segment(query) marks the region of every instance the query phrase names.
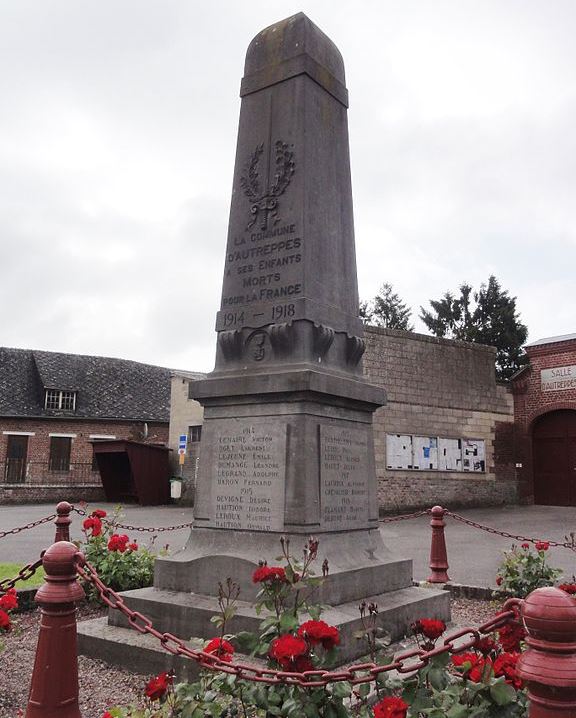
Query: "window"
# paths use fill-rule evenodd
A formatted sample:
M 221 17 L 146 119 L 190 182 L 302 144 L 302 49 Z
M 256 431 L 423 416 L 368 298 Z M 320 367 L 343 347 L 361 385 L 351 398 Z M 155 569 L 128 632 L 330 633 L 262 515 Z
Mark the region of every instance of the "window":
M 54 410 L 75 411 L 76 397 L 76 392 L 70 391 L 47 389 L 45 395 L 45 409 Z
M 202 425 L 195 426 L 189 426 L 189 439 L 190 443 L 196 443 L 200 442 L 201 438 L 202 429 Z
M 68 437 L 61 437 L 51 436 L 50 441 L 49 471 L 70 471 L 70 459 L 72 438 Z

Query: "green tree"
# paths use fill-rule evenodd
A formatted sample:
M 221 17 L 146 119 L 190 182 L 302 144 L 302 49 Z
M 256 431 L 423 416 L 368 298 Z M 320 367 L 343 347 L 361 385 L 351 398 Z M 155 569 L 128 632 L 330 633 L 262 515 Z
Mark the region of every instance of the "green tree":
M 411 309 L 404 304 L 398 294 L 393 291 L 393 286 L 389 283 L 384 283 L 380 289 L 378 294 L 370 301 L 363 301 L 360 305 L 360 316 L 365 323 L 388 328 L 412 331 L 413 327 L 410 324 Z
M 474 291 L 469 284 L 461 284 L 458 296 L 447 291 L 440 300 L 430 300 L 431 311 L 421 308 L 420 318 L 434 335 L 490 345 L 496 347 L 496 373 L 498 378 L 508 379 L 527 362 L 522 347 L 527 338 L 527 327 L 521 321 L 516 309 L 516 297 L 510 297 L 508 291 L 502 289 L 497 279 L 492 274 L 487 283 L 483 283 L 478 291 Z

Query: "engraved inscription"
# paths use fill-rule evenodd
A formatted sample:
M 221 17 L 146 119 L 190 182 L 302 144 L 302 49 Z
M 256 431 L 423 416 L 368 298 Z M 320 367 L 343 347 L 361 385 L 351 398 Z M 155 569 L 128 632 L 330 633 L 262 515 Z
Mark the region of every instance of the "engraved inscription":
M 237 422 L 230 422 L 229 431 L 225 425 L 216 440 L 215 447 L 212 489 L 212 525 L 217 528 L 236 529 L 255 531 L 279 531 L 283 529 L 286 427 L 254 423 L 249 425 L 239 426 Z
M 368 448 L 366 434 L 360 430 L 320 425 L 320 450 L 321 512 L 323 527 L 336 530 L 360 528 L 368 525 L 368 491 L 367 478 Z

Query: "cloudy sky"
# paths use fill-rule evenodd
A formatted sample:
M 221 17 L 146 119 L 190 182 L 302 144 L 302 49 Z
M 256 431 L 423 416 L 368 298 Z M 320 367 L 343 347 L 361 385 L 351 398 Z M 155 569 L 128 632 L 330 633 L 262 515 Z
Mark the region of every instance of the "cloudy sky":
M 301 9 L 337 43 L 346 63 L 360 297 L 369 299 L 386 280 L 415 309 L 465 281 L 477 286 L 493 273 L 514 297 L 532 339 L 576 331 L 576 42 L 576 2 L 570 0 L 407 0 L 199 2 L 195 0 L 0 0 L 0 345 L 112 356 L 198 371 L 211 370 L 215 351 L 214 319 L 219 305 L 239 107 L 238 93 L 246 47 L 257 31 Z

